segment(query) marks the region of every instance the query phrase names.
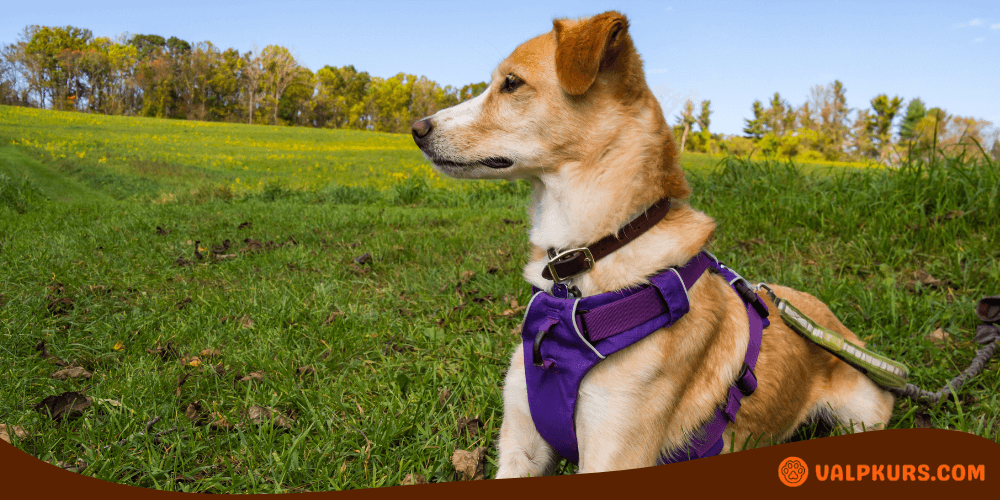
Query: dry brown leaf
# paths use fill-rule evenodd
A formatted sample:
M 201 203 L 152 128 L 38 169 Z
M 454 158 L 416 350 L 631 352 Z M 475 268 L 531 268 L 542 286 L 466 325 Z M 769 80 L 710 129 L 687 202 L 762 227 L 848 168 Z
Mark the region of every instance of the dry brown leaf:
M 15 436 L 19 439 L 26 439 L 29 435 L 22 426 L 4 424 L 0 424 L 0 439 L 9 443 L 11 443 L 11 435 Z
M 930 341 L 939 346 L 947 344 L 950 339 L 950 334 L 942 329 L 944 328 L 938 328 L 933 332 L 927 335 L 927 337 Z
M 439 404 L 444 405 L 446 404 L 451 395 L 451 392 L 447 389 L 440 389 L 439 392 Z
M 66 297 L 52 299 L 47 305 L 47 309 L 51 315 L 57 316 L 60 315 L 68 315 L 73 308 L 73 300 Z
M 253 320 L 249 317 L 249 316 L 245 315 L 240 318 L 240 326 L 243 328 L 253 328 L 254 324 Z
M 337 310 L 330 313 L 324 321 L 323 320 L 322 326 L 326 326 L 331 324 L 339 318 L 339 317 L 344 315 L 345 313 L 342 311 Z
M 240 379 L 241 382 L 256 381 L 260 382 L 264 381 L 266 376 L 266 372 L 262 370 L 262 371 L 251 372 L 251 373 L 245 376 Z
M 91 406 L 90 398 L 78 392 L 69 391 L 56 396 L 48 396 L 34 407 L 34 409 L 43 413 L 50 414 L 53 420 L 71 419 L 82 415 L 83 411 Z
M 470 419 L 465 417 L 458 418 L 457 429 L 458 435 L 467 434 L 470 436 L 475 436 L 479 434 L 479 429 L 483 426 L 483 422 L 477 418 Z
M 275 427 L 279 427 L 287 429 L 291 427 L 289 420 L 279 413 L 268 408 L 256 405 L 253 405 L 247 411 L 247 416 L 251 422 L 258 425 L 263 425 L 271 421 Z
M 198 402 L 191 402 L 187 407 L 185 411 L 185 415 L 187 419 L 197 425 L 201 425 L 205 423 L 205 418 L 201 412 L 201 404 Z
M 169 341 L 165 344 L 160 344 L 158 343 L 155 349 L 146 349 L 147 352 L 151 354 L 158 355 L 163 362 L 170 358 L 175 358 L 178 356 L 178 352 L 173 342 L 174 341 Z
M 88 379 L 92 377 L 92 373 L 79 366 L 72 367 L 63 369 L 51 374 L 51 378 L 62 380 L 78 378 L 83 378 Z
M 487 447 L 477 447 L 473 451 L 461 450 L 455 450 L 452 457 L 452 463 L 462 480 L 484 480 L 484 469 L 487 451 Z
M 234 426 L 226 420 L 219 412 L 212 412 L 212 420 L 210 424 L 209 423 L 210 427 L 218 429 L 228 429 Z
M 200 366 L 203 363 L 199 357 L 193 356 L 185 355 L 180 360 L 182 364 L 194 367 Z
M 200 356 L 201 357 L 205 358 L 210 357 L 222 355 L 218 348 L 212 348 L 210 349 L 205 349 L 199 352 Z
M 427 478 L 423 475 L 420 475 L 409 473 L 403 479 L 400 483 L 400 485 L 428 484 Z
M 916 291 L 917 282 L 925 287 L 938 288 L 942 286 L 943 282 L 923 270 L 917 270 L 910 276 L 905 285 L 906 289 L 912 292 Z
M 178 376 L 178 380 L 175 391 L 175 396 L 180 398 L 181 394 L 182 387 L 187 380 L 190 376 L 190 372 L 186 372 Z
M 87 465 L 85 461 L 78 458 L 76 462 L 48 461 L 47 463 L 71 472 L 77 473 L 81 473 L 86 469 Z
M 919 270 L 914 273 L 914 279 L 918 281 L 922 284 L 926 286 L 937 287 L 941 285 L 941 280 L 935 278 L 924 270 Z
M 927 414 L 923 412 L 917 412 L 914 417 L 914 428 L 934 428 L 931 417 Z
M 522 307 L 517 307 L 513 309 L 507 309 L 502 312 L 500 316 L 508 317 L 512 317 L 521 314 L 526 308 L 526 306 L 520 306 Z M 516 303 L 516 300 L 512 302 Z
M 316 369 L 310 366 L 303 366 L 296 369 L 296 371 L 297 375 L 300 376 L 314 374 L 316 373 Z

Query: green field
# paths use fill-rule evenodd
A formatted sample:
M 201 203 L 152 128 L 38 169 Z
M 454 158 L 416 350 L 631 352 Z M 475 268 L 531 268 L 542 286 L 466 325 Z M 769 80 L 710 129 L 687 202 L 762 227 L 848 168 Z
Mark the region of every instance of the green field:
M 529 290 L 519 277 L 528 252 L 525 183 L 457 182 L 435 175 L 407 135 L 113 117 L 0 107 L 0 424 L 9 425 L 12 443 L 36 457 L 106 480 L 150 488 L 218 493 L 313 491 L 397 485 L 410 473 L 438 483 L 458 479 L 450 458 L 456 449 L 489 448 L 485 476 L 495 474 L 496 435 L 503 415 L 500 386 Z M 752 281 L 774 281 L 807 291 L 824 300 L 870 346 L 909 365 L 914 383 L 935 390 L 967 365 L 976 350 L 974 305 L 981 296 L 1000 293 L 1000 169 L 992 163 L 962 157 L 892 169 L 827 168 L 822 176 L 792 164 L 686 156 L 684 160 L 694 192 L 691 204 L 715 217 L 719 226 L 713 252 Z M 900 400 L 890 426 L 953 428 L 1000 441 L 1000 371 L 995 359 L 954 398 L 936 407 Z M 77 418 L 59 418 L 35 406 L 66 391 L 81 391 L 92 400 Z M 71 365 L 84 367 L 92 376 L 59 380 L 51 375 Z M 826 436 L 838 430 L 811 424 L 798 437 Z M 929 337 L 939 327 L 950 335 L 943 343 Z

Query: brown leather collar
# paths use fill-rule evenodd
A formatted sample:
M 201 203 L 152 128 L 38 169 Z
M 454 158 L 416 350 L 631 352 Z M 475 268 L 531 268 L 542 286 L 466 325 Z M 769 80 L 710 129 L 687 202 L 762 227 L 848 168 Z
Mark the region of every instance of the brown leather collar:
M 643 213 L 628 223 L 616 233 L 607 236 L 590 246 L 559 251 L 552 248 L 547 250 L 550 259 L 547 266 L 542 273 L 543 278 L 559 282 L 565 281 L 591 270 L 595 265 L 597 261 L 625 245 L 658 223 L 668 213 L 671 204 L 668 196 L 656 202 Z

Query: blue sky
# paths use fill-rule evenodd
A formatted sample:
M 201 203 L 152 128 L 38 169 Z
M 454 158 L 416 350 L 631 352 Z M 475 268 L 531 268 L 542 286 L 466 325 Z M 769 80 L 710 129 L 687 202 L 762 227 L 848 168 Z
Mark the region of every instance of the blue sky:
M 19 2 L 4 7 L 0 22 L 0 43 L 12 43 L 26 24 L 69 25 L 87 28 L 99 36 L 112 36 L 125 32 L 176 36 L 192 42 L 207 40 L 223 48 L 249 49 L 254 45 L 279 44 L 293 49 L 300 62 L 314 71 L 327 64 L 337 66 L 349 64 L 382 78 L 401 72 L 424 75 L 440 83 L 458 86 L 488 79 L 491 69 L 522 41 L 549 30 L 554 17 L 578 17 L 616 9 L 630 17 L 630 33 L 645 62 L 647 78 L 672 122 L 685 98 L 712 100 L 712 131 L 738 135 L 755 99 L 766 101 L 776 91 L 796 107 L 806 100 L 811 86 L 839 79 L 844 83 L 849 107 L 868 107 L 868 101 L 879 93 L 921 99 L 950 113 L 986 119 L 1000 126 L 1000 2 L 841 1 L 807 2 L 712 2 L 506 1 L 502 2 L 436 1 L 210 1 L 139 2 L 95 0 L 91 2 Z

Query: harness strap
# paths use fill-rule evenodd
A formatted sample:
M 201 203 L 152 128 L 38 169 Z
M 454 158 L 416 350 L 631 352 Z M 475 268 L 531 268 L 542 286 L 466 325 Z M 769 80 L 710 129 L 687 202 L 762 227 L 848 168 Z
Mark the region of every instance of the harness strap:
M 761 347 L 763 331 L 769 324 L 766 305 L 759 299 L 748 301 L 740 294 L 747 312 L 749 324 L 749 340 L 742 367 L 735 382 L 728 388 L 726 406 L 717 408 L 711 419 L 703 425 L 701 429 L 695 433 L 688 445 L 660 458 L 657 464 L 667 464 L 716 455 L 721 452 L 723 444 L 722 436 L 728 423 L 734 422 L 741 405 L 742 398 L 753 393 L 757 386 L 757 381 L 754 371 Z M 735 291 L 740 292 L 737 284 L 742 278 L 716 260 L 713 266 L 725 277 Z M 764 310 L 764 317 L 757 311 Z
M 629 330 L 661 315 L 669 314 L 671 324 L 688 312 L 689 306 L 686 293 L 710 265 L 711 259 L 704 253 L 700 253 L 681 268 L 659 274 L 651 278 L 652 286 L 615 302 L 596 308 L 580 315 L 580 322 L 585 335 L 593 343 Z M 686 295 L 680 297 L 671 291 L 677 286 L 670 283 L 674 273 L 679 278 Z

